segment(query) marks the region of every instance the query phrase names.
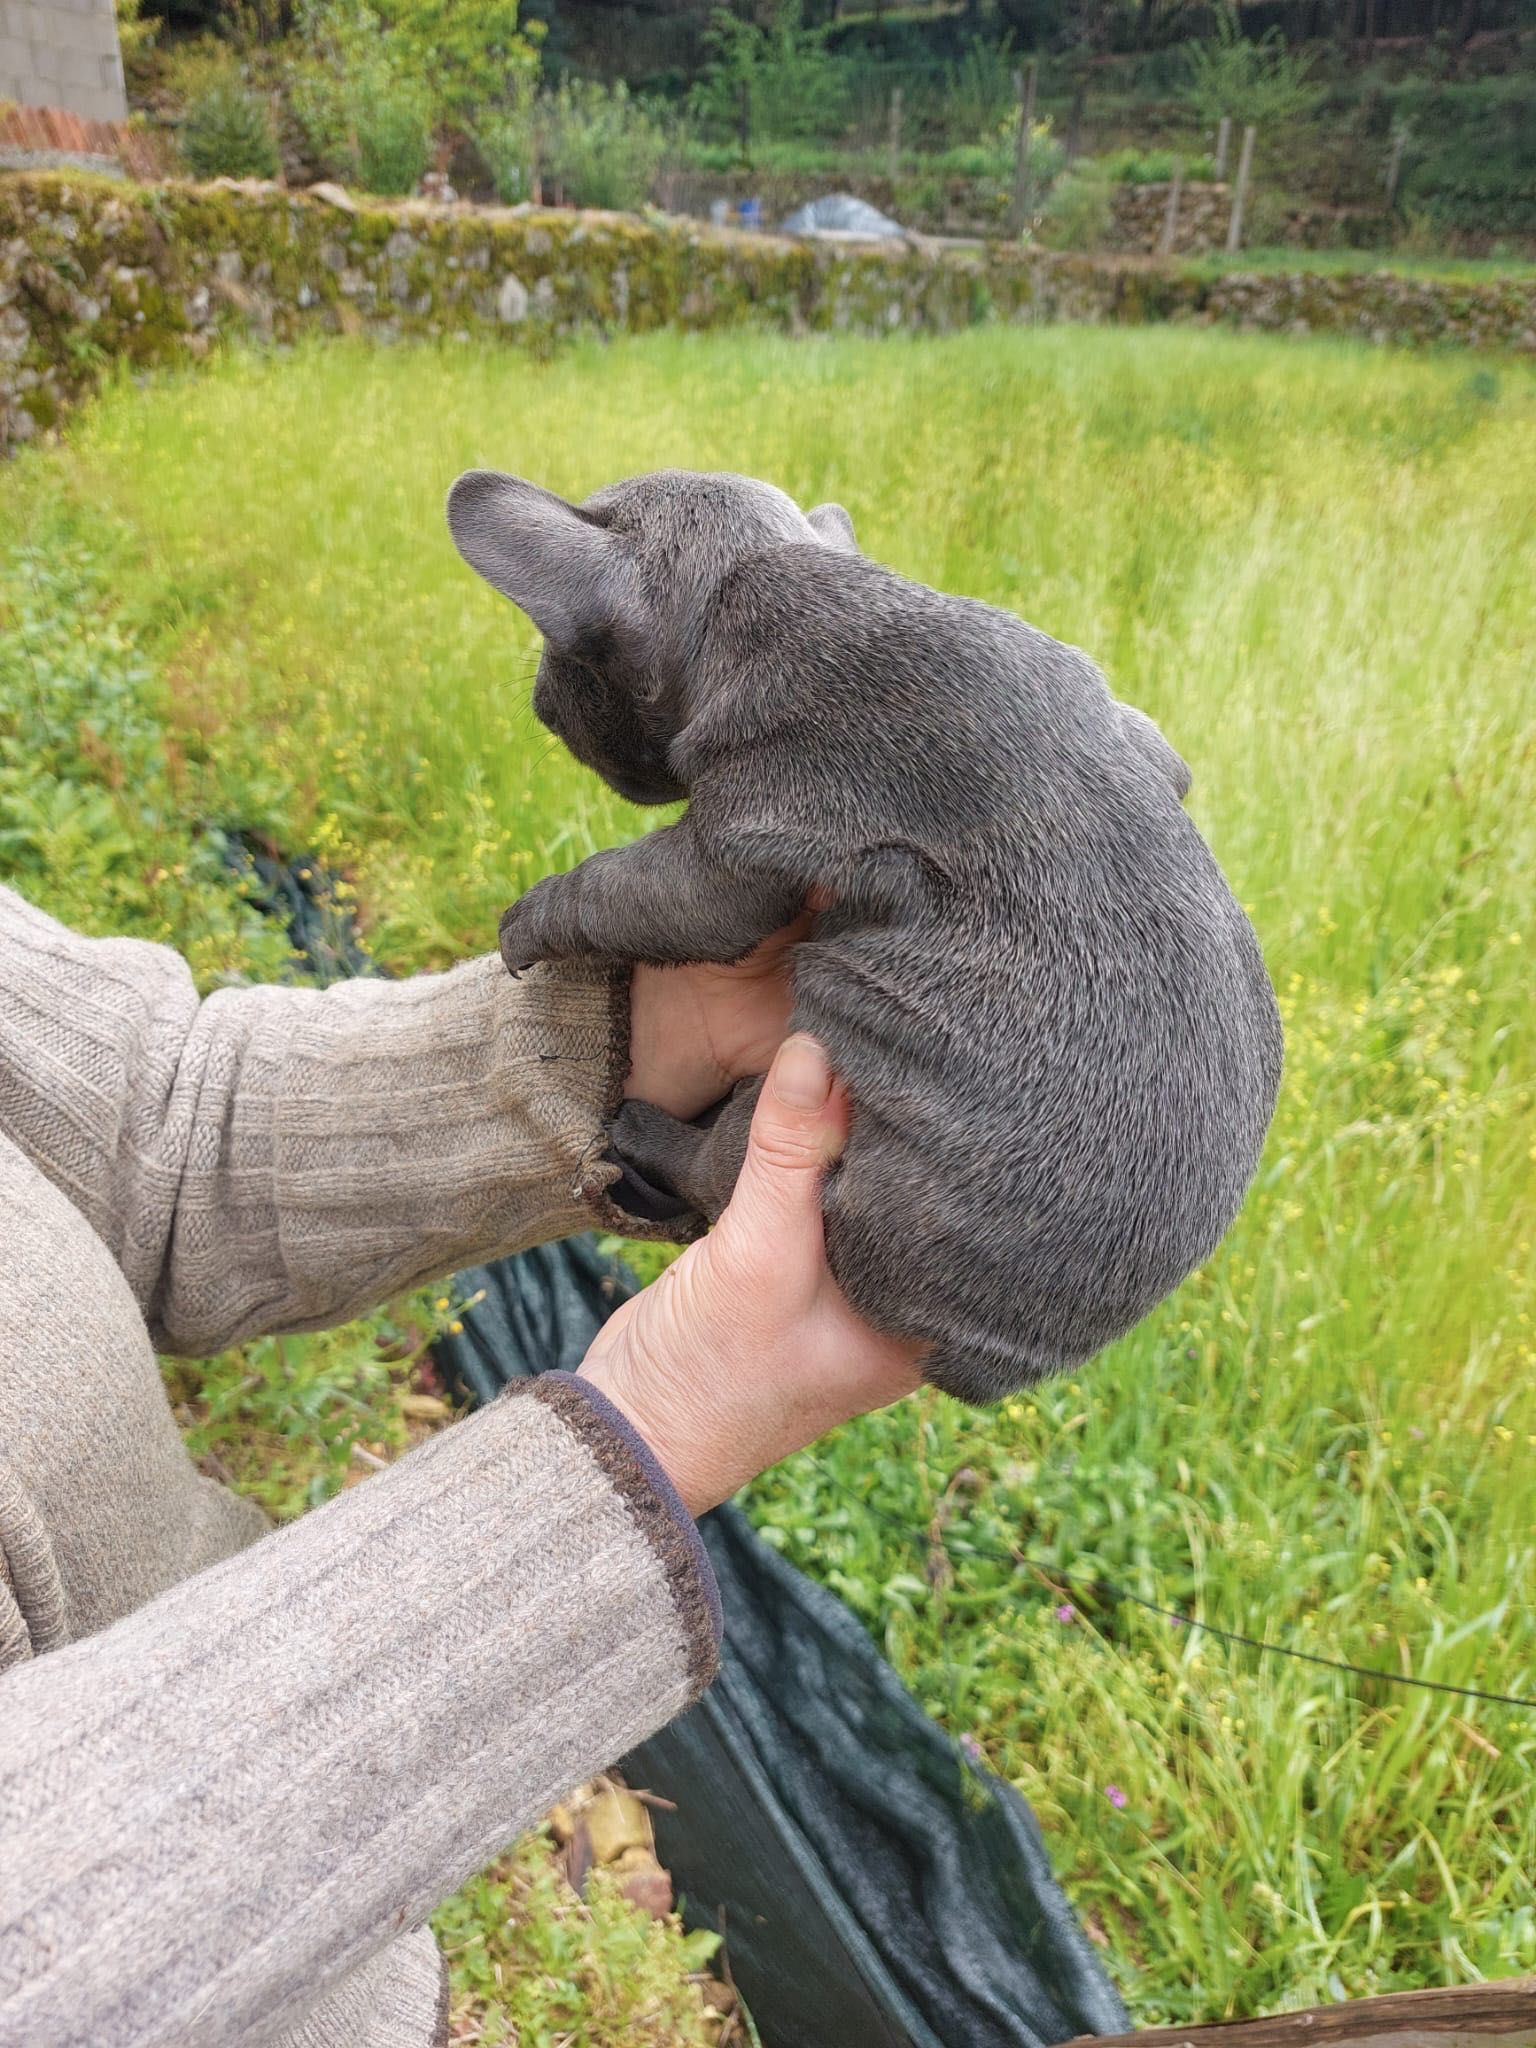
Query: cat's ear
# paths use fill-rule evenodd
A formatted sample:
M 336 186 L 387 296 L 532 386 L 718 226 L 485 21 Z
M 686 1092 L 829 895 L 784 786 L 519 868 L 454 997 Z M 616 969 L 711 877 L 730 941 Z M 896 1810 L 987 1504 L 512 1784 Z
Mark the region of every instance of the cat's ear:
M 644 639 L 651 621 L 639 577 L 626 544 L 590 515 L 540 486 L 496 471 L 471 471 L 457 478 L 447 498 L 447 520 L 456 547 L 471 567 L 528 614 L 548 642 L 564 651 L 609 638 L 632 644 Z
M 829 502 L 817 506 L 806 515 L 810 524 L 825 544 L 848 552 L 857 552 L 857 544 L 851 517 L 841 505 Z

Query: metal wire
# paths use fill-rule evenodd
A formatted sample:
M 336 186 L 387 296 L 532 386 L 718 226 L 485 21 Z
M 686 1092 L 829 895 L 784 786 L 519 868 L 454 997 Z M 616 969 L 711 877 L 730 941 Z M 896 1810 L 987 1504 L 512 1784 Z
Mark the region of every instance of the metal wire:
M 1110 1601 L 1128 1603 L 1181 1626 L 1266 1655 L 1280 1656 L 1372 1681 L 1524 1710 L 1536 1710 L 1536 1697 L 1486 1691 L 1332 1657 L 1228 1629 L 1154 1601 L 1100 1575 L 1073 1578 L 1072 1569 L 1044 1561 L 1021 1550 L 1007 1552 L 972 1543 L 971 1553 L 1014 1569 L 1029 1568 L 1064 1585 L 1086 1587 Z M 832 1487 L 873 1517 L 927 1550 L 944 1536 L 915 1528 L 864 1500 L 813 1457 L 810 1461 Z

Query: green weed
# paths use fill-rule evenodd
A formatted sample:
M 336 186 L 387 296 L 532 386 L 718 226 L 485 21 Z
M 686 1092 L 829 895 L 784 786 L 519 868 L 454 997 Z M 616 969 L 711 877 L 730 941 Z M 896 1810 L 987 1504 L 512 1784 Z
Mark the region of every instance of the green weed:
M 654 1921 L 625 1900 L 611 1876 L 599 1869 L 589 1877 L 584 1898 L 579 1898 L 554 1868 L 548 1836 L 541 1830 L 531 1834 L 497 1865 L 471 1882 L 435 1916 L 434 1927 L 453 1967 L 455 2037 L 474 2040 L 492 2048 L 652 2048 L 710 2048 L 718 2032 L 707 2016 L 702 1976 L 719 1946 L 719 1937 L 704 1931 L 684 1934 L 675 1920 Z

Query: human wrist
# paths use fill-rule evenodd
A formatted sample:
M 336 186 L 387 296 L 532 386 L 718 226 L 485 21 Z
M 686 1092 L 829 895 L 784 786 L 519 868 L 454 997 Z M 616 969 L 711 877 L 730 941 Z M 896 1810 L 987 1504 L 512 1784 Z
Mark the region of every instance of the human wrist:
M 751 1475 L 749 1471 L 734 1475 L 731 1461 L 723 1455 L 718 1432 L 701 1429 L 690 1415 L 688 1401 L 657 1382 L 658 1375 L 634 1371 L 622 1351 L 606 1351 L 583 1362 L 576 1376 L 590 1385 L 615 1409 L 660 1467 L 690 1515 L 696 1518 L 726 1499 Z

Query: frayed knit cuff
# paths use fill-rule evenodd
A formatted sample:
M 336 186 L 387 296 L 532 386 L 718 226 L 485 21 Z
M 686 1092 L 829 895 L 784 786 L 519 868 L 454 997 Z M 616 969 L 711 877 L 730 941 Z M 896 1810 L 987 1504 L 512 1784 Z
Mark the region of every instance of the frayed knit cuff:
M 689 1680 L 696 1693 L 706 1689 L 718 1667 L 724 1621 L 718 1588 L 699 1530 L 653 1451 L 618 1408 L 587 1379 L 561 1372 L 548 1372 L 534 1379 L 513 1381 L 507 1394 L 524 1395 L 550 1407 L 587 1449 L 620 1496 L 636 1526 L 662 1564 L 687 1648 Z

